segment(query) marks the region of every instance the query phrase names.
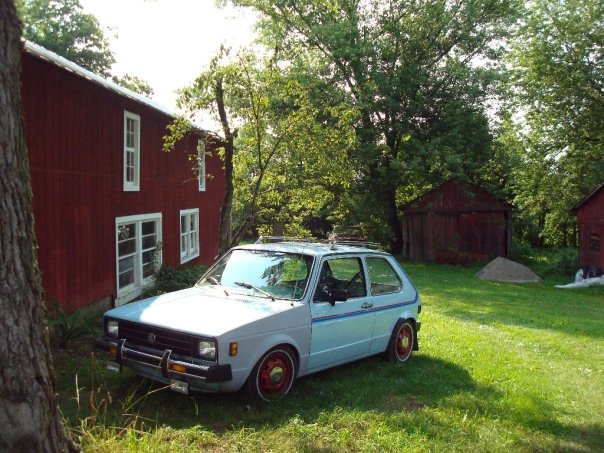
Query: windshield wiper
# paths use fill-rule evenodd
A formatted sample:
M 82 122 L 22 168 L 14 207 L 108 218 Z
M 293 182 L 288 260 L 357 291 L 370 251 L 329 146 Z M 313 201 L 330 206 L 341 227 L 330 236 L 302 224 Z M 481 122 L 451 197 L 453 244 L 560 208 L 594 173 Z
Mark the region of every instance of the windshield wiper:
M 251 284 L 247 282 L 235 281 L 234 283 L 239 286 L 243 287 L 247 289 L 253 289 L 267 296 L 273 301 L 275 301 L 275 300 L 274 296 L 266 291 Z
M 221 287 L 227 297 L 229 296 L 229 293 L 227 291 L 216 278 L 215 278 L 211 276 L 206 278 L 208 280 L 213 283 L 213 284 L 218 286 Z

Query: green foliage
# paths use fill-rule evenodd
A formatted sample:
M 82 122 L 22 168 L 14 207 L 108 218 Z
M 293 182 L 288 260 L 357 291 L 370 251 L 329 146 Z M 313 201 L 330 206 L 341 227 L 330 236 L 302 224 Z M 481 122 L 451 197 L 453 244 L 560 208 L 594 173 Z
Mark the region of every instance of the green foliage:
M 526 265 L 542 277 L 565 278 L 570 282 L 574 279 L 575 274 L 578 269 L 578 252 L 576 248 L 551 247 L 544 248 L 544 247 L 539 248 L 533 247 L 530 243 L 521 241 L 514 241 L 512 248 L 512 259 Z
M 152 288 L 145 292 L 145 297 L 147 297 L 175 291 L 192 287 L 200 278 L 207 268 L 207 266 L 199 265 L 187 266 L 183 266 L 176 268 L 170 268 L 164 265 L 163 264 L 155 276 L 155 284 Z
M 234 0 L 235 4 L 252 7 L 261 13 L 262 40 L 268 47 L 282 50 L 285 62 L 302 52 L 327 69 L 317 72 L 317 78 L 339 90 L 340 95 L 358 115 L 355 127 L 358 145 L 349 153 L 355 169 L 355 198 L 346 200 L 357 218 L 348 218 L 348 223 L 369 223 L 375 226 L 364 229 L 383 232 L 397 252 L 402 245 L 397 206 L 408 197 L 419 194 L 413 188 L 423 189 L 451 177 L 500 183 L 487 169 L 496 167 L 485 104 L 499 75 L 495 62 L 508 26 L 514 18 L 518 3 L 513 0 L 476 0 L 452 3 L 433 0 L 418 1 L 360 2 L 352 0 L 338 0 L 331 2 L 272 0 Z M 486 64 L 473 64 L 480 59 Z
M 523 232 L 525 238 L 535 244 L 540 243 L 559 245 L 572 244 L 576 235 L 575 217 L 570 209 L 601 182 L 604 168 L 604 85 L 604 4 L 589 0 L 541 0 L 527 3 L 527 11 L 516 36 L 508 62 L 512 66 L 510 92 L 514 94 L 510 108 L 514 121 L 507 125 L 508 141 L 516 140 L 511 149 L 520 163 L 513 174 L 511 184 L 516 196 L 517 213 L 529 228 Z
M 329 85 L 311 75 L 323 68 L 314 66 L 312 61 L 293 60 L 285 66 L 276 65 L 277 53 L 269 58 L 258 58 L 254 52 L 243 50 L 233 55 L 224 48 L 191 86 L 181 90 L 180 103 L 192 119 L 200 110 L 209 109 L 222 126 L 222 141 L 228 143 L 230 136 L 234 141 L 232 184 L 234 195 L 232 218 L 235 232 L 233 242 L 237 243 L 250 228 L 263 232 L 270 231 L 273 221 L 283 221 L 288 233 L 305 231 L 301 225 L 308 216 L 327 211 L 335 216 L 338 212 L 338 194 L 344 194 L 354 176 L 347 152 L 356 143 L 352 124 L 357 115 L 342 101 L 342 96 Z M 174 137 L 182 135 L 180 123 L 174 123 L 170 136 Z
M 134 92 L 142 95 L 148 98 L 152 97 L 154 93 L 153 89 L 150 84 L 138 76 L 134 76 L 126 74 L 120 77 L 116 76 L 111 77 L 113 82 Z
M 110 50 L 108 42 L 98 21 L 94 16 L 83 12 L 79 0 L 17 0 L 16 4 L 24 27 L 23 34 L 25 38 L 34 42 L 101 76 L 107 77 L 115 60 L 113 54 Z
M 50 336 L 52 342 L 57 344 L 61 348 L 68 348 L 73 341 L 93 334 L 97 331 L 98 316 L 87 316 L 80 310 L 76 310 L 70 313 L 64 311 L 57 300 L 49 297 L 48 322 L 49 322 Z
M 90 353 L 59 355 L 56 363 L 61 410 L 85 451 L 236 451 L 325 452 L 348 451 L 371 452 L 491 451 L 512 452 L 541 451 L 600 451 L 604 441 L 604 383 L 603 379 L 604 287 L 567 291 L 553 288 L 554 279 L 535 285 L 505 284 L 481 281 L 473 276 L 477 268 L 415 264 L 404 266 L 422 294 L 422 327 L 419 333 L 420 350 L 403 367 L 375 356 L 299 379 L 290 396 L 274 404 L 247 407 L 238 394 L 204 394 L 178 395 L 164 386 L 135 378 L 132 373 L 113 374 L 86 359 Z

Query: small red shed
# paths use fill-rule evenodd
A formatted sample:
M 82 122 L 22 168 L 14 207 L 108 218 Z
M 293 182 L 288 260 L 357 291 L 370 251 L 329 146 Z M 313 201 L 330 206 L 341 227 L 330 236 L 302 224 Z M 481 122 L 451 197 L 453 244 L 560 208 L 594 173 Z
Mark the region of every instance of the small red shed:
M 405 260 L 458 264 L 483 261 L 496 256 L 509 257 L 511 245 L 511 225 L 512 207 L 507 202 L 497 199 L 480 187 L 455 180 L 449 180 L 417 199 L 401 207 L 403 218 L 402 222 L 404 243 L 403 256 Z
M 172 113 L 156 103 L 100 77 L 37 45 L 26 42 L 22 60 L 22 96 L 26 139 L 29 152 L 36 234 L 39 247 L 38 254 L 43 286 L 47 297 L 54 297 L 67 312 L 92 305 L 102 308 L 125 303 L 140 295 L 146 286 L 153 282 L 154 272 L 162 263 L 172 267 L 184 264 L 210 264 L 218 252 L 220 206 L 225 188 L 223 165 L 217 153 L 205 153 L 215 147 L 207 132 L 197 130 L 180 142 L 172 152 L 163 152 L 162 147 L 166 127 L 173 119 Z
M 579 266 L 583 268 L 593 266 L 598 267 L 600 271 L 604 270 L 604 249 L 601 242 L 604 235 L 604 182 L 575 206 L 572 210 L 576 213 L 579 232 Z

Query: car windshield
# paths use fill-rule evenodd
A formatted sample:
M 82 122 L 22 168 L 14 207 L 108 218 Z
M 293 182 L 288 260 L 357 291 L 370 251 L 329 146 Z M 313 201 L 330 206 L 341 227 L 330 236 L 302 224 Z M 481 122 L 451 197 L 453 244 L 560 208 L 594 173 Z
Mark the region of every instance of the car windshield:
M 197 284 L 197 286 L 212 286 L 222 289 L 227 294 L 232 293 L 243 293 L 263 297 L 293 300 L 301 299 L 305 292 L 313 261 L 313 256 L 273 251 L 236 249 L 230 252 L 212 267 Z

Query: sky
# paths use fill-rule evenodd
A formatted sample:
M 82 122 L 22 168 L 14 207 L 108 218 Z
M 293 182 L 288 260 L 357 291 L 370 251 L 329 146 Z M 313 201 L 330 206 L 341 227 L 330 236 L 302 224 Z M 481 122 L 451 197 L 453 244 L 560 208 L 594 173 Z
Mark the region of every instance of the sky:
M 112 70 L 115 75 L 122 76 L 126 74 L 140 77 L 149 83 L 154 91 L 153 100 L 176 112 L 176 90 L 189 84 L 202 72 L 223 43 L 234 48 L 247 45 L 254 39 L 253 25 L 255 16 L 247 10 L 228 8 L 216 8 L 214 0 L 80 0 L 84 12 L 93 14 L 98 20 L 110 42 L 110 47 L 117 60 Z

